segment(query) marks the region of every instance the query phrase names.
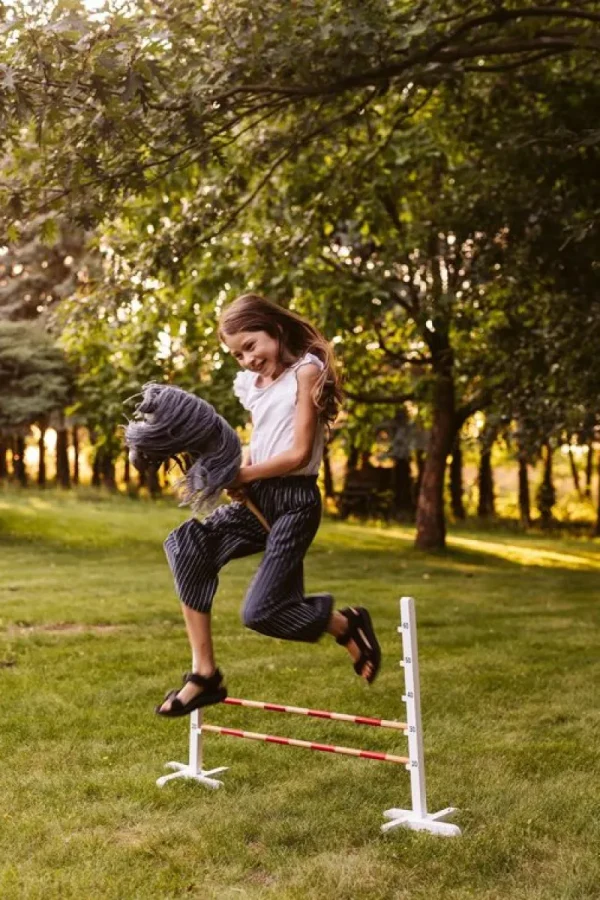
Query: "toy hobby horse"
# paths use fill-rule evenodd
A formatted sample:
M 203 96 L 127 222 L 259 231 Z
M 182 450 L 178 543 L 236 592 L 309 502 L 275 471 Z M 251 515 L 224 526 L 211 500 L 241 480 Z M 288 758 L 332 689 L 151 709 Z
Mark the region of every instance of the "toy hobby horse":
M 237 478 L 241 464 L 242 453 L 240 439 L 232 427 L 204 400 L 175 386 L 147 382 L 142 388 L 142 399 L 134 411 L 134 419 L 125 429 L 125 442 L 130 450 L 130 461 L 139 470 L 148 465 L 158 467 L 172 458 L 176 460 L 183 472 L 183 477 L 178 483 L 183 505 L 190 505 L 194 513 L 208 512 L 217 505 L 221 492 Z M 242 502 L 252 511 L 266 530 L 270 530 L 262 514 L 246 496 Z

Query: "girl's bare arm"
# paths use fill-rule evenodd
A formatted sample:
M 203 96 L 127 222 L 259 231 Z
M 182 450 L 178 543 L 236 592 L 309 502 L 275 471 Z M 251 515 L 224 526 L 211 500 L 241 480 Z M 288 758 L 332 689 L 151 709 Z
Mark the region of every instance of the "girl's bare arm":
M 316 433 L 318 414 L 310 393 L 319 375 L 319 368 L 313 364 L 308 364 L 297 370 L 298 387 L 293 444 L 291 448 L 260 464 L 242 466 L 238 480 L 233 484 L 244 484 L 256 480 L 286 475 L 308 464 L 311 457 Z

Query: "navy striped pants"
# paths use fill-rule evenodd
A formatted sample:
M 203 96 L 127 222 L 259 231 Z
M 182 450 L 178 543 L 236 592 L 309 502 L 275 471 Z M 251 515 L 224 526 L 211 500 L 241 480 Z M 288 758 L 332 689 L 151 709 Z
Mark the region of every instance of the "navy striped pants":
M 247 493 L 263 514 L 272 529 L 268 534 L 253 513 L 243 504 L 235 502 L 217 509 L 203 521 L 191 518 L 170 533 L 164 545 L 178 595 L 183 604 L 200 612 L 210 612 L 217 587 L 219 570 L 230 560 L 266 551 L 246 596 L 242 611 L 242 620 L 246 626 L 262 634 L 295 641 L 314 642 L 324 633 L 332 612 L 333 598 L 329 593 L 304 595 L 303 559 L 317 531 L 321 516 L 321 499 L 316 476 L 287 476 L 256 481 L 247 486 Z

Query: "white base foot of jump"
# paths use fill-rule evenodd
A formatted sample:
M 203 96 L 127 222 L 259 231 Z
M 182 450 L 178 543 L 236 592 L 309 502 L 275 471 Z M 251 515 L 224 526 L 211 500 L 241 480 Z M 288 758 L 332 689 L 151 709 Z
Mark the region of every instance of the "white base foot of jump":
M 458 811 L 454 808 L 448 807 L 436 813 L 427 814 L 420 817 L 414 810 L 394 808 L 384 811 L 384 817 L 391 820 L 380 827 L 383 834 L 400 826 L 419 831 L 428 831 L 437 835 L 449 837 L 461 835 L 461 829 L 456 825 L 442 821 Z
M 196 771 L 189 766 L 182 763 L 172 761 L 165 764 L 166 768 L 176 769 L 176 771 L 170 774 L 158 778 L 156 782 L 157 786 L 161 787 L 168 782 L 175 779 L 180 778 L 195 780 L 212 789 L 216 789 L 223 786 L 223 782 L 211 776 L 227 771 L 228 767 L 221 767 L 209 770 Z

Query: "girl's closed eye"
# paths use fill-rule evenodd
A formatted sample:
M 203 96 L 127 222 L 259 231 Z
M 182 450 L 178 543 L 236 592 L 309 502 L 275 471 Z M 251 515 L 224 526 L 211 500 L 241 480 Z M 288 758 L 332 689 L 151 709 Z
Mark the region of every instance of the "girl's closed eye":
M 249 352 L 253 350 L 255 346 L 255 342 L 250 342 L 242 346 L 242 352 L 235 351 L 233 353 L 234 358 L 239 361 L 242 357 L 243 352 Z

